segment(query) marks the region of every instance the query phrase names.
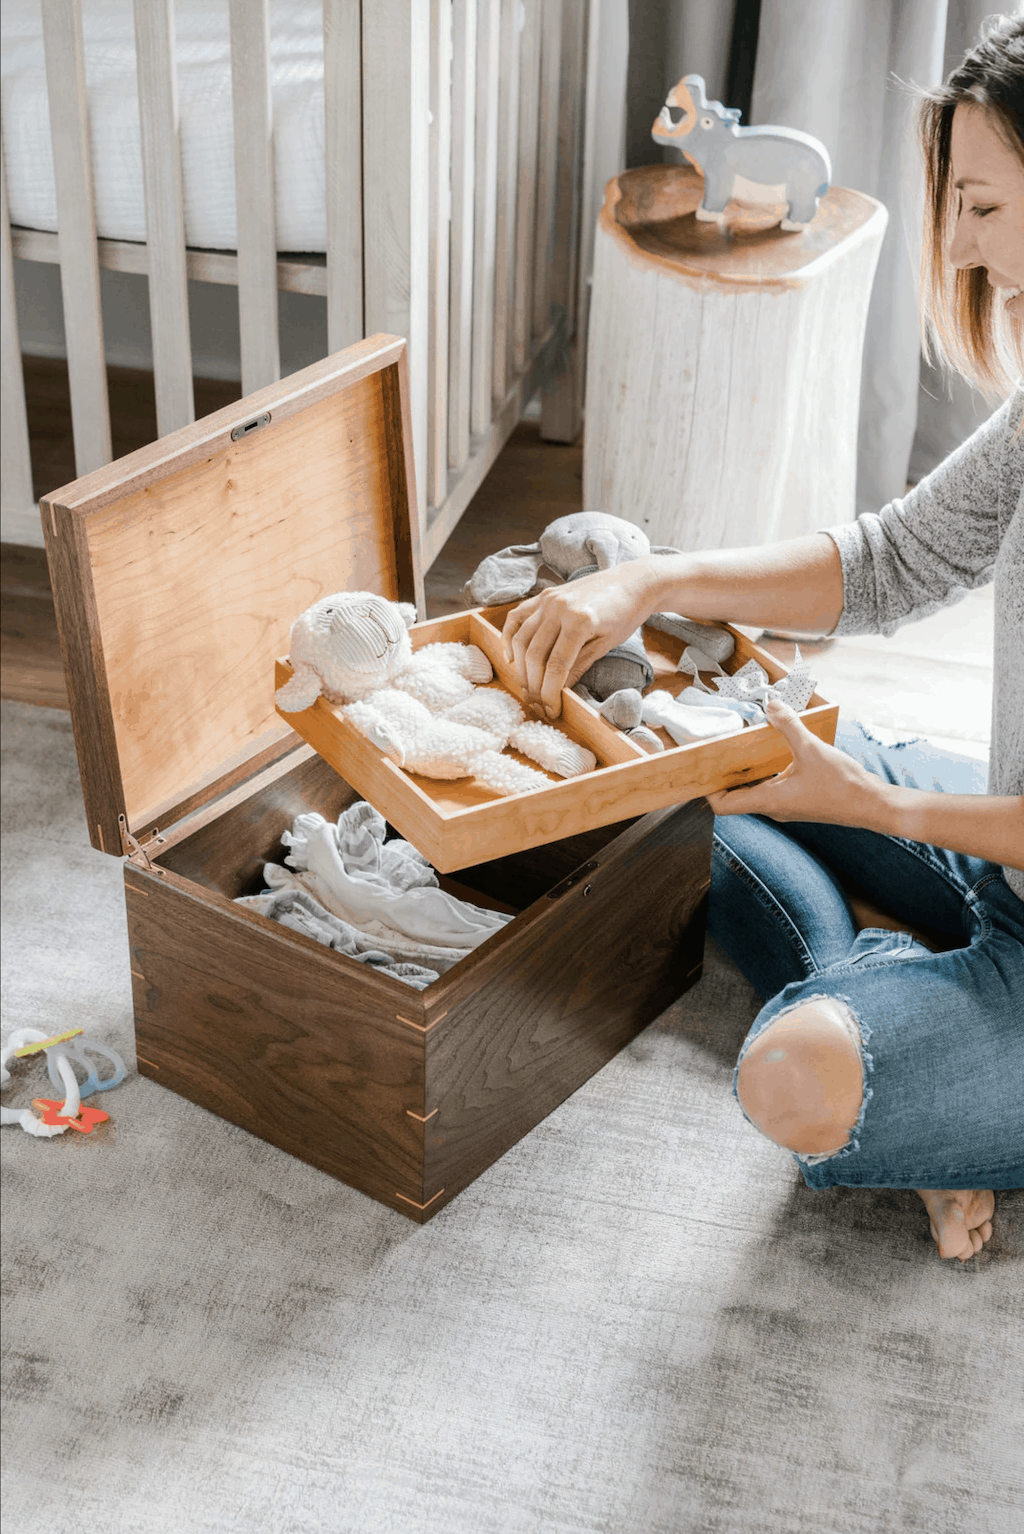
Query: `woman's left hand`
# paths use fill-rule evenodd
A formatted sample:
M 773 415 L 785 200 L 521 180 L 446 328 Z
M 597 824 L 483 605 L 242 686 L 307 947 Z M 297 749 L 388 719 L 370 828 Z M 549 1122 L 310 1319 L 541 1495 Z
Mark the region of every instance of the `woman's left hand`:
M 711 794 L 707 800 L 716 815 L 757 814 L 779 821 L 821 822 L 871 828 L 878 815 L 879 802 L 888 786 L 845 754 L 815 737 L 790 707 L 774 697 L 765 705 L 768 722 L 782 734 L 793 753 L 793 760 L 781 773 L 760 783 Z

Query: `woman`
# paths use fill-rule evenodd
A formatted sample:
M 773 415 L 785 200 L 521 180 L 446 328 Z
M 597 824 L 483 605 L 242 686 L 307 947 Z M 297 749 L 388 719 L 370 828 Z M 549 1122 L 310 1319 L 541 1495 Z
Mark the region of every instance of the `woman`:
M 994 578 L 996 619 L 993 742 L 987 794 L 974 778 L 975 763 L 941 755 L 920 742 L 883 748 L 858 725 L 843 727 L 834 748 L 819 742 L 783 703 L 768 703 L 768 719 L 786 738 L 794 760 L 777 778 L 711 796 L 716 821 L 709 929 L 766 999 L 740 1054 L 734 1086 L 745 1116 L 764 1135 L 795 1153 L 807 1184 L 915 1188 L 925 1202 L 941 1256 L 968 1260 L 991 1236 L 995 1189 L 1024 1186 L 1024 387 L 1024 20 L 1001 18 L 942 87 L 921 103 L 921 135 L 926 164 L 925 310 L 932 338 L 965 376 L 1012 396 L 978 432 L 905 497 L 856 523 L 770 547 L 642 560 L 540 594 L 519 606 L 506 620 L 505 641 L 525 686 L 554 717 L 561 690 L 656 609 L 779 629 L 826 633 L 891 632 Z

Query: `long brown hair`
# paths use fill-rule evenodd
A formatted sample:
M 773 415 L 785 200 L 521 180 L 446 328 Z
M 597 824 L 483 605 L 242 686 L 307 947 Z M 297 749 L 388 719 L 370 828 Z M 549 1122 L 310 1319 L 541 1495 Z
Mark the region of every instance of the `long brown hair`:
M 987 394 L 1005 396 L 1024 367 L 1024 328 L 993 302 L 994 294 L 983 266 L 959 271 L 948 261 L 948 249 L 958 211 L 957 194 L 952 184 L 951 139 L 954 111 L 963 102 L 984 108 L 993 126 L 1024 165 L 1024 17 L 991 17 L 983 26 L 981 39 L 939 88 L 924 93 L 919 112 L 919 130 L 925 165 L 926 189 L 924 237 L 922 251 L 922 302 L 925 355 L 945 361 Z

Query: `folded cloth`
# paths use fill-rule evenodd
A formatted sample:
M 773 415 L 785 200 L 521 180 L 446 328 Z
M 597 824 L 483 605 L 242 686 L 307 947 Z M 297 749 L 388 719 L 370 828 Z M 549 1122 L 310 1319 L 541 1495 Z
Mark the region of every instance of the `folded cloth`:
M 283 833 L 282 840 L 291 850 L 285 861 L 294 870 L 312 876 L 302 882 L 331 913 L 365 931 L 376 921 L 409 938 L 468 952 L 512 919 L 507 914 L 481 908 L 438 889 L 436 876 L 422 860 L 406 843 L 392 853 L 393 843 L 383 843 L 384 821 L 372 807 L 361 802 L 342 814 L 336 827 L 314 812 L 297 816 L 292 831 Z M 419 881 L 409 888 L 409 878 Z
M 350 875 L 384 879 L 392 889 L 410 889 L 418 887 L 438 887 L 437 875 L 425 856 L 409 842 L 399 838 L 385 842 L 386 824 L 382 816 L 366 801 L 357 801 L 340 815 L 337 824 L 338 839 L 344 846 L 344 863 Z
M 696 706 L 680 703 L 666 691 L 656 689 L 643 697 L 643 723 L 650 727 L 664 727 L 676 744 L 689 744 L 693 741 L 731 734 L 743 729 L 744 721 L 740 715 L 724 707 Z
M 278 904 L 271 898 L 277 896 L 284 910 L 294 909 L 283 896 L 300 892 L 306 898 L 300 909 L 314 911 L 334 924 L 339 923 L 353 938 L 356 951 L 380 949 L 392 955 L 397 961 L 421 964 L 442 974 L 472 951 L 471 947 L 436 944 L 409 937 L 384 922 L 376 921 L 357 923 L 345 918 L 331 908 L 332 897 L 315 875 L 269 863 L 264 866 L 264 877 L 268 886 L 261 896 L 245 897 L 254 902 L 261 901 L 273 909 L 260 913 L 274 915 Z
M 291 850 L 285 866 L 271 862 L 263 865 L 267 888 L 260 894 L 241 898 L 236 902 L 423 990 L 509 921 L 512 915 L 474 906 L 439 889 L 437 874 L 419 851 L 401 838 L 386 842 L 384 817 L 362 800 L 343 812 L 335 826 L 316 813 L 300 815 L 281 839 Z
M 401 957 L 399 952 L 386 952 L 375 936 L 359 932 L 327 911 L 306 891 L 300 888 L 281 887 L 258 895 L 240 898 L 237 902 L 321 943 L 422 990 L 439 978 L 440 970 Z M 464 955 L 460 953 L 448 961 L 447 968 Z
M 677 700 L 680 704 L 699 707 L 724 708 L 736 713 L 751 723 L 758 724 L 764 723 L 765 715 L 759 704 L 710 692 L 702 687 L 688 686 L 677 695 Z

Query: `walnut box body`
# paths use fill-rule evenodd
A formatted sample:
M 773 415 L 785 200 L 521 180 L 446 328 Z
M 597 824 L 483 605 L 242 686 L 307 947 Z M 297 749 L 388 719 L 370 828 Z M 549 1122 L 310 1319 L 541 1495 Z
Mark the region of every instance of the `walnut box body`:
M 291 618 L 323 594 L 345 588 L 374 589 L 393 599 L 423 601 L 408 465 L 411 458 L 404 342 L 376 336 L 51 494 L 41 503 L 91 839 L 98 850 L 125 858 L 125 885 L 139 1071 L 418 1221 L 428 1220 L 700 976 L 712 819 L 685 751 L 675 753 L 681 792 L 632 796 L 627 781 L 589 815 L 586 784 L 559 784 L 538 795 L 491 801 L 500 813 L 492 836 L 448 839 L 449 888 L 515 912 L 516 919 L 422 993 L 233 903 L 262 887 L 263 862 L 282 859 L 281 834 L 299 812 L 316 809 L 330 819 L 361 795 L 392 817 L 388 787 L 371 757 L 335 771 L 274 710 L 275 661 L 286 652 Z M 736 779 L 770 770 L 778 751 L 769 731 L 751 732 L 749 760 L 729 768 Z M 493 649 L 500 614 L 467 614 L 441 622 L 452 638 L 480 631 Z M 835 713 L 816 700 L 807 719 L 824 734 Z M 644 768 L 630 753 L 591 777 Z M 419 820 L 402 829 L 434 860 Z M 437 811 L 470 816 L 490 806 L 477 802 Z M 591 730 L 590 718 L 574 715 L 572 729 Z

